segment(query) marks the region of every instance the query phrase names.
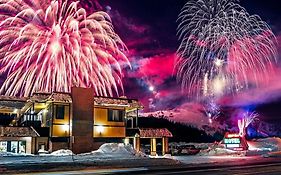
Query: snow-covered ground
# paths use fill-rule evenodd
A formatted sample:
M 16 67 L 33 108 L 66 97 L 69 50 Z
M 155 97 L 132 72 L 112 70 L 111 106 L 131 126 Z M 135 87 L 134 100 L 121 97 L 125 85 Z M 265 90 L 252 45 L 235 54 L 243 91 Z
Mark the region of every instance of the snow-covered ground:
M 110 157 L 108 158 L 115 157 L 121 158 L 128 157 L 146 157 L 146 155 L 145 154 L 141 152 L 137 152 L 132 146 L 133 145 L 125 145 L 122 143 L 109 143 L 101 145 L 99 149 L 95 151 L 93 151 L 89 153 L 79 154 L 79 156 L 86 156 L 103 157 Z
M 83 162 L 96 161 L 107 160 L 111 159 L 111 160 L 134 159 L 140 159 L 149 158 L 146 155 L 140 152 L 135 151 L 131 145 L 125 145 L 122 143 L 106 143 L 101 146 L 98 150 L 90 152 L 91 153 L 86 153 L 74 155 L 72 151 L 70 150 L 65 150 L 63 149 L 55 151 L 50 154 L 42 154 L 38 155 L 26 154 L 4 153 L 0 153 L 0 164 L 7 164 L 14 163 L 12 164 L 21 163 L 40 163 L 63 162 L 68 162 L 79 161 Z
M 196 156 L 231 156 L 229 155 L 236 156 L 242 156 L 249 155 L 247 156 L 256 155 L 264 155 L 271 152 L 281 152 L 281 139 L 276 137 L 272 137 L 270 138 L 266 138 L 256 139 L 249 141 L 247 141 L 249 146 L 249 150 L 240 152 L 230 150 L 225 148 L 226 147 L 222 144 L 217 142 L 218 143 L 187 143 L 183 142 L 177 143 L 171 143 L 169 144 L 173 146 L 188 145 L 193 145 L 197 148 L 201 150 L 200 151 Z
M 249 159 L 259 156 L 260 157 L 281 156 L 281 138 L 266 138 L 264 139 L 260 139 L 249 141 L 249 150 L 244 152 L 238 152 L 234 151 L 224 148 L 224 145 L 220 143 L 171 143 L 172 146 L 178 145 L 182 145 L 186 144 L 193 145 L 201 150 L 197 155 L 187 156 L 173 156 L 169 155 L 152 157 L 151 156 L 147 157 L 144 153 L 135 151 L 131 145 L 125 145 L 122 143 L 111 143 L 103 144 L 98 150 L 87 153 L 74 155 L 71 150 L 59 150 L 49 154 L 38 155 L 26 154 L 0 153 L 0 164 L 7 164 L 14 163 L 12 164 L 23 163 L 41 163 L 64 162 L 71 162 L 76 161 L 87 162 L 96 161 L 119 160 L 138 159 L 161 158 L 174 159 L 187 164 L 216 163 Z
M 257 140 L 248 141 L 249 149 L 249 150 L 258 151 L 281 151 L 281 139 L 276 137 L 271 137 L 271 138 L 255 139 Z

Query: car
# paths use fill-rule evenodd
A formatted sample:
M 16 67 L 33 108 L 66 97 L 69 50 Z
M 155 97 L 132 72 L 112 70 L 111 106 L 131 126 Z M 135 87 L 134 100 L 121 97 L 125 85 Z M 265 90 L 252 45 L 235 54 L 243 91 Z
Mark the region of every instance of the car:
M 194 155 L 200 152 L 200 149 L 195 147 L 194 145 L 181 145 L 177 147 L 178 152 L 176 153 L 179 155 Z
M 150 153 L 150 148 L 151 150 L 150 145 L 142 145 L 141 148 L 141 152 L 146 153 L 144 154 L 149 155 Z

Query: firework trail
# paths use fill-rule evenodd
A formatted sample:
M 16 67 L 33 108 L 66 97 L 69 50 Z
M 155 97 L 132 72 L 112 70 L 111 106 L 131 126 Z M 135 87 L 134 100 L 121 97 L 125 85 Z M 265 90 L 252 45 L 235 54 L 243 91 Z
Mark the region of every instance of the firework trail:
M 130 65 L 127 58 L 124 54 L 126 47 L 117 34 L 114 32 L 110 17 L 104 12 L 99 11 L 88 15 L 84 9 L 78 6 L 79 1 L 75 2 L 71 2 L 60 0 L 0 0 L 0 74 L 7 77 L 1 88 L 1 93 L 7 95 L 15 95 L 28 96 L 35 92 L 41 91 L 48 92 L 56 91 L 69 92 L 72 86 L 87 87 L 91 87 L 95 89 L 96 95 L 112 95 L 114 89 L 118 94 L 118 86 L 122 88 L 121 77 L 122 65 Z
M 178 34 L 181 41 L 178 51 L 179 58 L 176 65 L 178 78 L 182 83 L 182 87 L 187 89 L 189 93 L 196 97 L 205 96 L 213 96 L 217 97 L 227 93 L 235 94 L 234 93 L 250 86 L 257 86 L 257 80 L 266 77 L 272 65 L 276 61 L 277 53 L 275 45 L 276 39 L 269 26 L 256 15 L 249 15 L 244 8 L 239 5 L 236 0 L 191 0 L 186 3 L 181 12 L 178 19 L 180 22 L 178 28 Z

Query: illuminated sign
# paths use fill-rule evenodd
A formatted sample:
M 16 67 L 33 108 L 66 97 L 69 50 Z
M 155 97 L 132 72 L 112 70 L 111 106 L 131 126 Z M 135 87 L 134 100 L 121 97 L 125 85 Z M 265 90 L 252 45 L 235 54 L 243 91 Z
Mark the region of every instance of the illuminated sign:
M 236 133 L 226 133 L 224 138 L 223 141 L 224 145 L 225 143 L 225 148 L 226 148 L 237 151 L 241 151 L 246 150 L 248 149 L 248 145 L 246 140 L 245 139 L 245 138 L 240 135 Z
M 225 138 L 224 141 L 225 144 L 240 144 L 241 143 L 240 138 Z
M 239 148 L 241 146 L 238 144 L 227 144 L 226 147 L 229 148 Z

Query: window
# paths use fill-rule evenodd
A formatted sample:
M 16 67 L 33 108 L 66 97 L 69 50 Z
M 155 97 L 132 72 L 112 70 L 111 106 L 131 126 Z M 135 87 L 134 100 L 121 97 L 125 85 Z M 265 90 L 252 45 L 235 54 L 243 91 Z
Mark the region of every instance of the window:
M 108 112 L 108 121 L 113 121 L 120 122 L 124 121 L 124 111 L 122 110 L 117 110 L 109 109 Z
M 63 105 L 56 105 L 56 109 L 55 118 L 58 119 L 64 119 L 64 115 L 65 111 L 63 110 L 65 110 Z
M 7 152 L 7 141 L 0 141 L 0 152 Z
M 26 153 L 26 141 L 0 141 L 0 152 L 6 152 L 21 153 Z

